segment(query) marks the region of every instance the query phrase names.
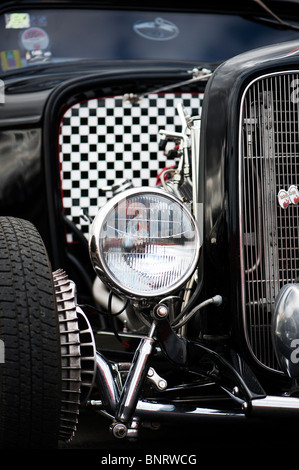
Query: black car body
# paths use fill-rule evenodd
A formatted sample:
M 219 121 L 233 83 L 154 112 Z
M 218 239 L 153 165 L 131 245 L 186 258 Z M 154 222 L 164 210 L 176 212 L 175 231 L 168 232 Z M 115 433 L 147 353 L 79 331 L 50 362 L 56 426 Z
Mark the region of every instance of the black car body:
M 298 266 L 298 166 L 299 6 L 297 2 L 280 1 L 231 3 L 208 2 L 183 8 L 151 3 L 138 7 L 134 4 L 90 2 L 8 2 L 1 7 L 0 170 L 0 214 L 3 219 L 25 219 L 36 227 L 45 245 L 53 272 L 62 269 L 77 288 L 72 295 L 88 332 L 88 340 L 84 339 L 83 327 L 79 340 L 80 373 L 88 376 L 87 389 L 75 405 L 76 409 L 87 404 L 112 416 L 112 430 L 115 437 L 135 436 L 134 420 L 167 420 L 169 405 L 177 418 L 186 419 L 192 403 L 192 419 L 208 415 L 220 417 L 252 417 L 295 415 L 299 409 L 297 394 L 299 329 L 297 292 Z M 197 214 L 199 237 L 196 259 L 196 275 L 190 285 L 186 283 L 172 292 L 175 305 L 171 304 L 172 323 L 157 311 L 162 299 L 132 293 L 113 284 L 108 271 L 103 274 L 95 233 L 89 236 L 91 224 L 101 206 L 135 188 L 161 186 L 163 169 L 171 173 L 179 160 L 181 124 L 176 107 L 182 102 L 189 118 L 193 115 L 200 124 L 195 130 L 192 143 L 192 179 L 197 191 L 194 199 L 187 184 L 182 188 L 181 200 Z M 111 315 L 112 290 L 122 309 L 125 304 L 127 317 Z M 164 147 L 159 147 L 159 131 L 167 129 Z M 57 431 L 59 437 L 69 439 L 74 427 L 70 424 L 65 436 Z M 3 326 L 0 333 L 7 345 L 6 331 Z M 157 330 L 148 334 L 153 321 Z M 185 307 L 178 306 L 186 294 Z M 68 406 L 63 401 L 62 414 Z M 160 346 L 155 350 L 154 337 Z

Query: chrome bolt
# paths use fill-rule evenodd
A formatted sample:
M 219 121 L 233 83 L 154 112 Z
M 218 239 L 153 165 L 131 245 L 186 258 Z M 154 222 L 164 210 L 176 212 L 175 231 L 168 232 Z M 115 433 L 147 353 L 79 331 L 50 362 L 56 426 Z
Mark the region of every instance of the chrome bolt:
M 163 318 L 167 316 L 168 314 L 168 309 L 165 305 L 161 304 L 162 305 L 158 305 L 156 309 L 156 314 L 158 317 Z
M 160 380 L 158 384 L 159 389 L 164 390 L 167 386 L 167 382 L 164 380 Z
M 127 433 L 127 428 L 124 424 L 120 423 L 113 424 L 111 428 L 113 436 L 117 438 L 121 439 L 125 437 L 126 437 Z

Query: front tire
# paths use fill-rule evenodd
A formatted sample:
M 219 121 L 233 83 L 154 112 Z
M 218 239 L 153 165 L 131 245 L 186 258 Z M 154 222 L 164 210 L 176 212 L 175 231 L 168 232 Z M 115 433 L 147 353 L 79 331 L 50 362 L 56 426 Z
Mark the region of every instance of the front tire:
M 34 226 L 28 221 L 6 217 L 0 217 L 0 340 L 4 348 L 0 360 L 0 448 L 53 448 L 58 446 L 61 404 L 61 359 L 59 326 L 51 267 L 46 250 L 40 236 Z

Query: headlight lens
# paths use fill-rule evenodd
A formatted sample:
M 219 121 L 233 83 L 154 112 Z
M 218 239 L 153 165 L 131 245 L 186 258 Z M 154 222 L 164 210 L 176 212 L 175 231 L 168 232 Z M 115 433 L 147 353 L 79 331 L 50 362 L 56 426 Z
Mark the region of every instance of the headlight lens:
M 113 289 L 130 296 L 139 298 L 160 297 L 177 289 L 185 283 L 192 274 L 198 262 L 200 243 L 198 228 L 191 214 L 185 205 L 175 197 L 161 189 L 140 188 L 127 190 L 111 199 L 98 213 L 91 228 L 90 247 L 91 259 L 98 275 L 105 278 Z

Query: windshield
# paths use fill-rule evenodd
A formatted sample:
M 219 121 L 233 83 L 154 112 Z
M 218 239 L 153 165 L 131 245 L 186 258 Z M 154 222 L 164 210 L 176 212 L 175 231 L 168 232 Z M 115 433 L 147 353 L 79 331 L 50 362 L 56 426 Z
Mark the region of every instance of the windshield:
M 22 69 L 39 64 L 53 64 L 76 60 L 146 60 L 169 61 L 188 61 L 204 63 L 218 63 L 238 54 L 262 46 L 292 40 L 299 38 L 299 32 L 273 28 L 238 16 L 218 14 L 131 11 L 85 10 L 70 10 L 42 10 L 18 11 L 0 15 L 0 54 L 2 75 L 13 70 Z

